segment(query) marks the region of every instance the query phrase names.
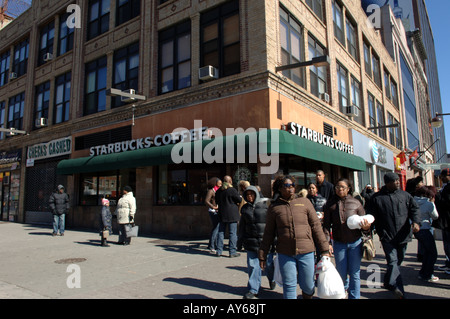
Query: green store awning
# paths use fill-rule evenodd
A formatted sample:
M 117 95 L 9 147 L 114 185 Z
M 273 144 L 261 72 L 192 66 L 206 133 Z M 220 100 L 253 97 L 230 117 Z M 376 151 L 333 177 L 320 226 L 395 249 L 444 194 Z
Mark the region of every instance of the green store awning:
M 257 150 L 258 154 L 265 153 L 271 153 L 271 145 L 277 142 L 279 154 L 288 154 L 303 157 L 322 162 L 345 167 L 355 170 L 362 171 L 366 171 L 366 162 L 360 157 L 331 148 L 302 138 L 281 130 L 268 130 L 264 137 L 268 143 L 260 143 L 261 132 L 244 133 L 228 136 L 221 137 L 222 141 L 215 139 L 198 141 L 185 144 L 185 149 L 191 149 L 191 163 L 195 163 L 194 156 L 194 150 L 199 149 L 204 150 L 207 145 L 215 141 L 216 145 L 223 145 L 223 158 L 218 159 L 227 162 L 225 157 L 227 153 L 226 150 L 227 145 L 234 145 L 234 156 L 243 151 L 244 144 L 246 157 L 249 158 L 249 151 Z M 168 145 L 118 153 L 88 157 L 64 160 L 60 161 L 57 167 L 57 174 L 64 175 L 121 169 L 161 165 L 164 164 L 174 164 L 172 157 L 172 150 L 177 144 Z M 264 146 L 261 151 L 258 146 Z M 183 151 L 179 154 L 183 155 Z

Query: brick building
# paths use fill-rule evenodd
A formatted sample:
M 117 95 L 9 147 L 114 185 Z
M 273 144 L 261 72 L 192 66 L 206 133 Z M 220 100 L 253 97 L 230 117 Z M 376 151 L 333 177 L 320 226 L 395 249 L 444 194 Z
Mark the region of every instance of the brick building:
M 359 0 L 251 0 L 198 0 L 138 1 L 91 0 L 65 1 L 35 0 L 31 8 L 0 32 L 0 64 L 7 65 L 0 74 L 0 123 L 3 127 L 26 131 L 28 135 L 2 136 L 0 146 L 5 164 L 2 170 L 2 219 L 23 222 L 44 222 L 49 220 L 48 197 L 57 184 L 63 183 L 71 197 L 72 209 L 66 220 L 68 225 L 96 228 L 101 196 L 117 200 L 124 185 L 132 185 L 137 202 L 136 221 L 144 232 L 190 235 L 208 234 L 210 223 L 203 201 L 209 177 L 230 174 L 236 181 L 244 179 L 261 186 L 263 193 L 270 197 L 270 186 L 275 174 L 264 174 L 262 169 L 268 165 L 261 147 L 267 143 L 277 155 L 278 171 L 295 175 L 299 190 L 315 179 L 315 171 L 322 168 L 331 182 L 344 176 L 353 180 L 358 191 L 369 182 L 381 188 L 383 172 L 394 171 L 394 156 L 398 154 L 405 140 L 400 129 L 367 129 L 392 123 L 404 123 L 398 85 L 400 81 L 397 66 L 383 43 L 380 32 L 370 24 Z M 227 160 L 217 154 L 227 143 L 215 147 L 215 162 L 193 157 L 191 162 L 176 163 L 172 150 L 178 145 L 173 133 L 178 127 L 197 139 L 191 146 L 204 154 L 218 138 L 220 132 L 233 137 L 230 145 L 247 150 L 241 162 L 234 155 Z M 276 67 L 314 59 L 325 55 L 329 57 L 330 64 L 276 71 Z M 120 97 L 106 95 L 110 88 L 129 90 L 146 97 L 145 101 L 123 102 Z M 247 140 L 238 140 L 244 130 Z

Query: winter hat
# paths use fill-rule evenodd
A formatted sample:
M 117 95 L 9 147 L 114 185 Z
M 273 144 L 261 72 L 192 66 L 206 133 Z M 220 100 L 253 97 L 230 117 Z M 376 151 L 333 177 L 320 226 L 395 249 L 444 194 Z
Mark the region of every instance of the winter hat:
M 58 185 L 57 187 L 58 191 L 62 189 L 65 189 L 63 185 Z
M 387 184 L 394 181 L 399 180 L 399 178 L 398 174 L 397 174 L 393 172 L 389 172 L 384 175 L 384 180 L 385 184 Z
M 125 186 L 123 189 L 123 190 L 128 192 L 132 192 L 132 188 L 129 186 Z

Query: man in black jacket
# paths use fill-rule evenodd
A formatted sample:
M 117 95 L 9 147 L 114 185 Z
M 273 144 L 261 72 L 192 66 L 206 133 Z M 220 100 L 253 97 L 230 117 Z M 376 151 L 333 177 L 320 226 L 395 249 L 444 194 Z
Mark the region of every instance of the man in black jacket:
M 318 170 L 316 173 L 316 184 L 318 189 L 318 193 L 327 200 L 331 199 L 335 193 L 333 184 L 325 180 L 325 174 L 323 170 Z
M 446 257 L 445 265 L 438 268 L 444 271 L 448 274 L 450 274 L 450 169 L 446 168 L 441 171 L 440 178 L 443 184 L 441 191 L 436 194 L 436 205 L 439 215 L 439 219 L 432 223 L 434 227 L 441 229 L 442 233 L 443 242 L 444 250 Z
M 387 262 L 387 271 L 384 278 L 384 287 L 392 291 L 397 298 L 404 298 L 404 289 L 402 279 L 400 272 L 400 266 L 404 258 L 408 242 L 412 240 L 412 233 L 420 231 L 420 210 L 418 205 L 412 196 L 408 193 L 400 189 L 399 176 L 391 171 L 384 176 L 384 180 L 385 184 L 380 191 L 372 196 L 366 211 L 368 214 L 372 214 L 375 218 L 374 224 L 384 250 Z
M 219 226 L 219 231 L 217 249 L 217 256 L 221 256 L 223 251 L 224 237 L 227 226 L 229 230 L 229 247 L 230 257 L 237 257 L 241 255 L 237 251 L 237 224 L 240 218 L 239 210 L 238 206 L 242 200 L 242 199 L 238 192 L 232 185 L 232 178 L 229 176 L 225 176 L 223 180 L 223 184 L 221 188 L 216 191 L 216 201 L 218 208 L 218 212 L 220 221 Z
M 60 236 L 64 236 L 65 226 L 65 215 L 68 211 L 70 206 L 69 203 L 69 198 L 67 194 L 63 185 L 58 185 L 57 191 L 50 196 L 49 202 L 49 206 L 53 215 L 53 236 L 56 236 L 59 229 Z

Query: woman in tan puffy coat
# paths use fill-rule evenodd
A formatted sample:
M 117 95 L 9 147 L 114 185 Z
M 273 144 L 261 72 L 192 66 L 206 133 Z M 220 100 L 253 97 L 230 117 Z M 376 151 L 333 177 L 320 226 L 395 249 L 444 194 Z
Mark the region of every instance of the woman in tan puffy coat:
M 115 214 L 117 215 L 117 221 L 119 225 L 119 239 L 118 244 L 129 245 L 131 241 L 131 238 L 126 236 L 126 232 L 125 227 L 134 221 L 134 216 L 136 212 L 136 200 L 133 195 L 132 190 L 130 186 L 125 186 L 123 189 L 123 195 L 118 201 L 116 210 Z
M 306 198 L 297 198 L 295 194 L 295 179 L 291 176 L 280 176 L 275 181 L 273 185 L 274 199 L 268 210 L 265 230 L 259 252 L 259 257 L 261 268 L 264 269 L 266 264 L 267 255 L 276 235 L 277 239 L 276 250 L 278 254 L 280 269 L 283 281 L 283 293 L 285 299 L 297 299 L 296 287 L 298 282 L 302 290 L 302 295 L 304 299 L 311 299 L 314 292 L 314 253 L 316 250 L 315 243 L 317 243 L 319 251 L 324 255 L 329 255 L 329 248 L 328 243 L 323 232 L 321 223 L 311 202 Z

